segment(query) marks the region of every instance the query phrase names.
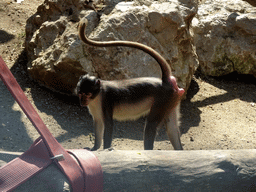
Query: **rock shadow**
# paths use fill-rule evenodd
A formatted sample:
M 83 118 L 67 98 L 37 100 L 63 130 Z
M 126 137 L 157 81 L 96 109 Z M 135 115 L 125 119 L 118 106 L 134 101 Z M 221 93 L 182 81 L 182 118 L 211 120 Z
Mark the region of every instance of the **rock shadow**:
M 252 75 L 245 75 L 239 74 L 235 72 L 224 76 L 216 77 L 205 76 L 196 71 L 195 78 L 200 78 L 204 81 L 218 88 L 226 91 L 226 93 L 219 95 L 208 97 L 201 101 L 191 102 L 191 100 L 196 93 L 193 93 L 194 89 L 199 90 L 197 83 L 192 80 L 190 87 L 188 91 L 187 99 L 181 103 L 181 112 L 182 116 L 181 121 L 181 129 L 182 133 L 186 133 L 189 129 L 189 128 L 194 126 L 198 126 L 201 120 L 200 117 L 201 112 L 198 108 L 220 103 L 224 103 L 235 99 L 239 99 L 247 102 L 256 103 L 256 78 Z
M 28 136 L 25 125 L 24 124 L 21 120 L 22 116 L 22 112 L 18 111 L 16 106 L 14 105 L 18 105 L 13 97 L 4 84 L 0 79 L 0 135 L 0 149 L 8 151 L 17 151 L 19 152 L 26 151 L 30 146 L 33 142 L 31 138 Z M 22 70 L 18 67 L 13 67 L 12 66 L 11 71 L 19 83 L 20 81 Z M 22 57 L 22 54 L 16 62 L 15 62 L 14 66 L 17 66 Z
M 15 36 L 11 34 L 10 34 L 7 32 L 3 30 L 0 30 L 0 44 L 2 44 L 8 42 L 14 38 Z

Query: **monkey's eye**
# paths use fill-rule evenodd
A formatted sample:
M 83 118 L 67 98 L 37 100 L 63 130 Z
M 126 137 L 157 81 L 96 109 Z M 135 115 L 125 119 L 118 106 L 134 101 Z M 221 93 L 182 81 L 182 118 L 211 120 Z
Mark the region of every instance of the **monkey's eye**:
M 90 93 L 86 93 L 80 92 L 79 93 L 80 98 L 82 96 L 87 97 L 91 97 L 92 95 L 92 93 L 88 92 Z
M 91 97 L 92 95 L 92 93 L 87 93 L 87 95 L 86 93 L 87 97 Z

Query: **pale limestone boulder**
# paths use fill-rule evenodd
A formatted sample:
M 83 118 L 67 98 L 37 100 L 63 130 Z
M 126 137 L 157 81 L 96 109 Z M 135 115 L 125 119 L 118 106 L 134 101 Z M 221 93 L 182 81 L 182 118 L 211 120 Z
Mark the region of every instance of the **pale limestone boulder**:
M 28 71 L 31 77 L 43 85 L 54 90 L 64 93 L 71 93 L 72 90 L 77 82 L 79 76 L 86 73 L 86 67 L 84 70 L 81 63 L 87 63 L 82 61 L 86 58 L 80 56 L 84 54 L 81 42 L 78 41 L 77 30 L 77 26 L 81 17 L 88 16 L 90 21 L 92 24 L 88 29 L 94 28 L 97 23 L 96 20 L 98 20 L 97 15 L 94 11 L 85 10 L 82 3 L 78 0 L 57 1 L 45 0 L 44 4 L 40 5 L 35 15 L 28 19 L 26 27 L 26 38 L 25 47 L 28 57 L 28 66 L 27 64 Z M 77 52 L 70 54 L 70 50 L 77 50 Z
M 89 21 L 89 25 L 86 33 L 91 39 L 98 40 L 125 40 L 141 42 L 157 50 L 171 65 L 174 75 L 177 77 L 180 87 L 188 88 L 191 79 L 198 65 L 197 56 L 193 45 L 191 33 L 189 27 L 192 20 L 197 11 L 197 1 L 177 0 L 169 2 L 167 1 L 137 0 L 132 2 L 106 1 L 106 6 L 100 15 L 91 10 L 85 10 L 79 1 L 64 1 L 60 4 L 54 1 L 47 1 L 38 8 L 38 12 L 33 17 L 28 20 L 27 29 L 26 49 L 28 53 L 29 62 L 28 67 L 29 75 L 44 85 L 55 90 L 67 93 L 72 92 L 80 75 L 87 73 L 98 76 L 103 79 L 121 79 L 135 77 L 150 76 L 161 77 L 161 71 L 156 62 L 152 57 L 141 51 L 135 49 L 122 47 L 106 48 L 99 48 L 86 45 L 78 38 L 77 31 L 78 21 L 85 16 Z
M 235 71 L 242 74 L 252 74 L 256 77 L 256 8 L 245 1 L 239 0 L 235 0 L 231 1 L 227 0 L 208 0 L 199 6 L 198 15 L 192 20 L 192 25 L 195 35 L 194 35 L 197 52 L 200 64 L 201 71 L 207 75 L 218 76 L 225 75 Z

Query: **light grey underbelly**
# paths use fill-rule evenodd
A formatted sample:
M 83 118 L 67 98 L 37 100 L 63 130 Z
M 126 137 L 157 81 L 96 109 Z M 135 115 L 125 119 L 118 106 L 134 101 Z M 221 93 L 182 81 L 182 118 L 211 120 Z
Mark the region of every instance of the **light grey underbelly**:
M 135 120 L 143 116 L 145 116 L 149 113 L 154 100 L 153 97 L 148 97 L 150 98 L 147 98 L 142 101 L 132 104 L 121 104 L 117 106 L 114 107 L 113 113 L 113 117 L 115 120 L 122 121 L 131 120 Z

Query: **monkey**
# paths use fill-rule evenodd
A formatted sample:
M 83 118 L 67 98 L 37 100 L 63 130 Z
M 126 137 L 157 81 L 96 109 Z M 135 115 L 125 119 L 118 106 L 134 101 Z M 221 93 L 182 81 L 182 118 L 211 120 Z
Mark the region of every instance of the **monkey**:
M 165 124 L 167 134 L 175 150 L 183 150 L 183 148 L 180 140 L 179 119 L 179 111 L 181 98 L 184 93 L 184 89 L 178 87 L 176 79 L 172 74 L 171 69 L 166 60 L 156 51 L 150 47 L 137 42 L 127 41 L 96 41 L 89 39 L 85 36 L 85 29 L 88 24 L 87 19 L 83 19 L 79 22 L 78 29 L 80 39 L 86 44 L 98 47 L 105 47 L 122 46 L 140 49 L 153 57 L 158 63 L 162 72 L 162 78 L 150 77 L 143 77 L 120 80 L 103 80 L 87 74 L 80 77 L 80 78 L 75 89 L 75 94 L 79 97 L 80 105 L 85 107 L 87 106 L 93 118 L 95 130 L 95 142 L 92 151 L 99 149 L 103 142 L 104 150 L 111 147 L 113 128 L 113 119 L 120 121 L 134 120 L 147 115 L 144 130 L 144 150 L 153 150 L 154 141 L 156 136 L 157 128 Z

